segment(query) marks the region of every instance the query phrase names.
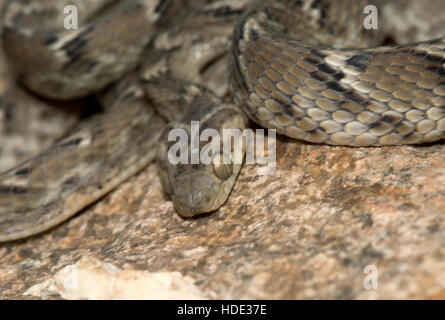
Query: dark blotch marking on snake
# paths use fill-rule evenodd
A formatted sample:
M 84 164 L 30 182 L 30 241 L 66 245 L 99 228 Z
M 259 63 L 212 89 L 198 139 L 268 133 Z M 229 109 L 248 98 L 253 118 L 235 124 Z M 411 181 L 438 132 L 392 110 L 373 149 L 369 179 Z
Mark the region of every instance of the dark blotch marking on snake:
M 426 69 L 426 70 L 434 72 L 440 75 L 440 76 L 444 76 L 445 74 L 445 68 L 442 66 L 428 66 Z
M 361 71 L 365 71 L 367 67 L 368 64 L 369 66 L 369 61 L 370 61 L 372 56 L 371 55 L 359 54 L 360 55 L 356 55 L 350 58 L 345 61 L 347 64 L 355 67 L 360 69 Z
M 318 69 L 323 72 L 330 74 L 334 74 L 338 72 L 336 70 L 332 68 L 328 65 L 324 63 L 323 63 L 319 65 L 318 64 Z
M 255 41 L 259 39 L 259 34 L 256 30 L 252 29 L 250 31 L 250 36 L 253 41 Z
M 322 63 L 319 59 L 312 57 L 305 57 L 303 60 L 317 66 Z
M 67 148 L 65 147 L 75 146 L 79 145 L 82 141 L 82 138 L 77 138 L 72 140 L 71 140 L 64 143 L 59 146 L 62 148 Z
M 395 124 L 401 121 L 402 119 L 395 117 L 394 117 L 390 115 L 387 115 L 383 116 L 380 120 L 380 121 L 385 122 L 391 124 Z
M 315 71 L 310 73 L 313 78 L 318 80 L 322 82 L 326 82 L 330 80 L 329 76 L 325 73 L 319 71 Z
M 22 176 L 29 175 L 32 171 L 32 169 L 27 167 L 28 168 L 24 168 L 17 171 L 15 173 L 16 176 Z
M 78 182 L 78 179 L 74 178 L 76 177 L 72 177 L 70 178 L 69 178 L 63 182 L 64 187 L 65 186 L 69 186 L 77 184 L 75 183 Z
M 431 61 L 429 62 L 443 63 L 441 64 L 445 63 L 445 58 L 442 58 L 442 57 L 430 54 L 427 54 L 426 56 L 426 60 Z
M 331 67 L 327 64 L 325 63 L 323 63 L 317 66 L 319 70 L 332 76 L 335 80 L 339 81 L 345 77 L 345 75 L 342 71 L 338 71 Z
M 215 17 L 225 17 L 235 15 L 240 15 L 244 12 L 241 10 L 232 9 L 228 6 L 223 6 L 216 9 L 200 12 L 203 15 L 212 15 Z
M 13 193 L 14 194 L 26 194 L 28 191 L 28 189 L 23 187 L 15 186 L 1 186 L 0 184 L 0 193 L 7 194 Z
M 330 89 L 343 93 L 348 92 L 346 91 L 348 90 L 343 87 L 337 82 L 329 81 L 330 82 L 326 82 L 326 84 Z
M 161 13 L 159 14 L 164 15 L 167 10 L 167 9 L 169 6 L 170 2 L 166 0 L 161 0 L 158 4 L 154 11 L 157 13 Z

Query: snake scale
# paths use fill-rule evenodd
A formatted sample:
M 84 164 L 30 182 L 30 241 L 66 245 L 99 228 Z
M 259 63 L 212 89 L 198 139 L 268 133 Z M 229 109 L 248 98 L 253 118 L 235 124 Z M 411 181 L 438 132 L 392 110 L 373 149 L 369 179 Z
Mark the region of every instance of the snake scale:
M 308 142 L 359 147 L 435 142 L 445 137 L 445 38 L 438 33 L 434 39 L 406 44 L 384 44 L 388 30 L 367 30 L 363 24 L 365 5 L 375 5 L 381 13 L 391 1 L 369 0 L 286 0 L 274 1 L 240 0 L 127 0 L 77 0 L 73 1 L 9 0 L 4 6 L 1 19 L 3 50 L 19 84 L 40 97 L 64 101 L 94 95 L 104 110 L 80 123 L 72 133 L 49 148 L 0 175 L 0 242 L 15 240 L 37 234 L 59 224 L 102 197 L 118 185 L 145 167 L 155 158 L 163 187 L 170 196 L 178 213 L 186 217 L 216 210 L 225 203 L 242 165 L 229 162 L 233 154 L 217 154 L 213 164 L 173 165 L 166 159 L 169 146 L 168 133 L 176 127 L 190 132 L 190 121 L 200 121 L 201 129 L 246 128 L 246 117 L 281 134 Z M 72 3 L 79 9 L 79 29 L 63 30 L 64 6 Z M 445 7 L 440 0 L 428 0 L 429 5 L 436 6 L 435 15 L 444 17 Z M 413 5 L 413 1 L 392 1 L 395 8 Z

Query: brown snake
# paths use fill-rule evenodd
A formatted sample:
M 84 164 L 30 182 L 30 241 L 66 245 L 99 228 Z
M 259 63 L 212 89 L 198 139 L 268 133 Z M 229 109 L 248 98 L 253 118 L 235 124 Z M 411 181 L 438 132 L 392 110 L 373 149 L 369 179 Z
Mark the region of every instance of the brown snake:
M 2 34 L 3 48 L 19 83 L 40 96 L 53 99 L 67 100 L 99 93 L 105 111 L 85 121 L 69 136 L 45 151 L 0 175 L 0 242 L 24 238 L 47 230 L 72 216 L 148 165 L 156 156 L 162 184 L 180 214 L 186 217 L 218 209 L 228 197 L 242 165 L 232 163 L 203 165 L 172 165 L 167 158 L 167 136 L 171 129 L 182 128 L 189 131 L 191 120 L 200 120 L 202 129 L 245 128 L 245 119 L 237 104 L 253 121 L 296 139 L 318 143 L 353 146 L 371 146 L 413 144 L 437 141 L 445 137 L 445 38 L 401 45 L 381 46 L 385 32 L 364 29 L 364 6 L 375 3 L 380 12 L 388 1 L 321 0 L 266 1 L 202 0 L 195 1 L 149 0 L 121 1 L 112 0 L 40 1 L 13 0 L 6 3 L 2 15 Z M 74 3 L 79 9 L 79 30 L 63 30 L 63 7 Z M 429 0 L 430 5 L 445 9 L 440 0 Z M 229 158 L 233 155 L 219 154 L 214 157 Z

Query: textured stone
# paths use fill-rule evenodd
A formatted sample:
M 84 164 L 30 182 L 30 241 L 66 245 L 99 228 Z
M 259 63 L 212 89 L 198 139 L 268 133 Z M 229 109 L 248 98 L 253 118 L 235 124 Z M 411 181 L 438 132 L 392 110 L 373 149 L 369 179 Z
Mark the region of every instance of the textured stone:
M 191 279 L 187 278 L 176 272 L 169 272 L 151 273 L 146 271 L 128 270 L 123 271 L 110 264 L 103 263 L 95 259 L 86 257 L 74 265 L 67 266 L 62 269 L 52 278 L 34 286 L 23 294 L 43 298 L 56 294 L 66 299 L 74 300 L 83 299 L 105 300 L 118 299 L 182 299 L 193 300 L 205 298 L 193 284 Z
M 88 256 L 124 269 L 158 272 L 177 272 L 192 279 L 205 297 L 226 299 L 253 298 L 345 298 L 445 298 L 445 221 L 445 143 L 415 147 L 354 148 L 311 145 L 280 138 L 277 147 L 277 169 L 273 175 L 259 176 L 260 165 L 245 165 L 228 202 L 216 213 L 193 219 L 183 219 L 176 214 L 172 205 L 164 196 L 153 164 L 98 203 L 57 228 L 31 239 L 0 245 L 0 298 L 27 298 L 22 294 L 29 288 L 51 278 L 65 266 L 74 264 L 83 257 Z M 378 271 L 378 290 L 366 290 L 364 268 L 369 265 L 376 266 Z

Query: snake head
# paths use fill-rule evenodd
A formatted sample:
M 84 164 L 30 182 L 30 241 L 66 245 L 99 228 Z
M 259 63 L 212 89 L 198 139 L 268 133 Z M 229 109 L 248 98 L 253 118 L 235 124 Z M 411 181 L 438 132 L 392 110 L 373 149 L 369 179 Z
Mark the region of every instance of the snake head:
M 200 112 L 205 112 L 200 117 L 199 128 L 193 129 L 196 124 L 191 124 L 189 116 L 181 121 L 171 122 L 164 130 L 157 150 L 157 165 L 161 182 L 165 191 L 170 197 L 176 210 L 181 216 L 188 217 L 215 211 L 225 203 L 232 189 L 241 168 L 245 147 L 243 143 L 239 144 L 231 143 L 231 148 L 224 148 L 223 135 L 227 128 L 245 130 L 245 118 L 234 105 L 212 105 L 207 108 L 200 108 Z M 193 161 L 193 150 L 197 150 L 191 142 L 199 133 L 199 158 Z M 185 134 L 185 138 L 175 138 L 178 129 Z M 219 145 L 218 150 L 212 149 L 212 145 Z M 213 131 L 213 135 L 205 135 Z M 178 163 L 179 158 L 183 161 Z M 193 113 L 195 118 L 197 113 Z
M 228 164 L 199 164 L 197 165 L 188 165 L 162 166 L 159 170 L 161 181 L 165 191 L 169 194 L 176 210 L 181 216 L 190 217 L 197 215 L 214 211 L 221 207 L 228 198 L 240 169 L 242 165 Z

